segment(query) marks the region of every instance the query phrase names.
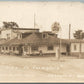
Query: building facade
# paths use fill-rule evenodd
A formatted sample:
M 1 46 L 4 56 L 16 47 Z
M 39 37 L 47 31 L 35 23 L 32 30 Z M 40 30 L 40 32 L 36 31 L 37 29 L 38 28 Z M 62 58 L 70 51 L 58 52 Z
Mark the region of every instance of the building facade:
M 80 40 L 74 39 L 75 40 L 71 40 L 70 43 L 71 44 L 70 47 L 70 51 L 71 55 L 76 56 L 81 56 L 79 55 L 83 56 L 84 54 L 84 40 Z
M 12 39 L 18 36 L 19 33 L 24 33 L 35 32 L 39 32 L 39 29 L 26 28 L 6 28 L 8 29 L 4 28 L 0 30 L 0 39 Z
M 6 54 L 12 54 L 21 55 L 19 56 L 24 55 L 29 55 L 27 56 L 34 55 L 41 55 L 39 54 L 46 55 L 51 55 L 55 56 L 55 55 L 57 51 L 58 50 L 59 50 L 60 46 L 59 42 L 60 43 L 60 39 L 56 37 L 58 36 L 54 34 L 49 32 L 44 32 L 46 33 L 42 32 L 35 32 L 33 33 L 32 33 L 26 36 L 27 37 L 22 36 L 21 39 L 18 35 L 18 38 L 15 38 L 10 40 L 6 40 L 4 43 L 0 44 L 0 52 Z M 67 52 L 67 47 L 68 43 L 64 40 L 61 40 L 62 42 L 61 47 L 61 51 L 60 49 L 61 54 L 66 54 Z
M 55 34 L 50 31 L 39 32 L 39 29 L 31 29 L 15 28 L 11 29 L 5 29 L 1 30 L 0 36 L 1 34 L 0 45 L 0 53 L 6 54 L 10 54 L 21 55 L 19 56 L 24 55 L 40 55 L 41 52 L 44 55 L 52 55 L 56 56 L 55 55 L 58 49 L 59 51 L 60 49 L 60 53 L 65 55 L 78 56 L 81 54 L 82 56 L 84 53 L 84 40 L 70 39 L 71 40 L 67 39 L 59 39 L 56 34 Z M 60 43 L 61 40 L 61 45 Z

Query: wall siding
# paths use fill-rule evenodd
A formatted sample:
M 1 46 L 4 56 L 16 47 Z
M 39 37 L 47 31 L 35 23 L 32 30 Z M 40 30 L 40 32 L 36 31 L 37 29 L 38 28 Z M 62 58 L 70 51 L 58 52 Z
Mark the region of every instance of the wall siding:
M 79 57 L 80 53 L 80 43 L 71 43 L 71 50 L 70 54 L 71 56 L 75 56 Z M 84 58 L 84 43 L 81 43 L 81 58 Z M 74 45 L 78 46 L 77 47 L 77 50 L 74 50 Z
M 12 30 L 10 29 L 5 30 L 1 31 L 1 38 L 6 38 L 7 40 L 7 33 L 8 35 L 9 33 L 11 38 L 11 34 Z
M 22 47 L 23 49 L 23 56 L 26 52 L 26 54 L 39 54 L 39 51 L 42 50 L 42 53 L 45 54 L 55 54 L 57 49 L 59 48 L 59 45 L 55 45 L 53 46 L 53 50 L 48 50 L 48 46 L 46 45 L 42 45 L 38 46 L 38 51 L 33 51 L 31 50 L 31 46 L 27 46 L 28 49 L 25 53 L 24 46 Z M 10 53 L 10 52 L 15 54 L 19 54 L 19 50 L 15 49 L 15 51 L 13 51 L 13 48 L 15 46 L 10 47 L 12 48 L 10 51 L 8 46 L 8 50 L 4 49 L 6 50 L 2 50 L 2 49 L 1 47 L 1 52 L 4 53 Z M 66 52 L 66 47 L 67 46 L 63 45 L 61 47 L 61 52 L 67 53 Z M 4 48 L 6 47 L 5 45 Z M 17 47 L 16 45 L 15 47 Z
M 78 43 L 71 43 L 71 50 L 70 48 L 71 52 L 79 52 L 80 50 L 80 44 Z M 74 50 L 74 45 L 76 45 L 76 50 Z

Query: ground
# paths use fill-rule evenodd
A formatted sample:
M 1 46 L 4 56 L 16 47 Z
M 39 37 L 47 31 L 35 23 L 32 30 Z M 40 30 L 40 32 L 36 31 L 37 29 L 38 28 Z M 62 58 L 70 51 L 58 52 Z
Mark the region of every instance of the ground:
M 24 57 L 12 56 L 4 55 L 0 55 L 0 82 L 84 82 L 84 59 L 80 59 L 72 57 L 61 57 L 59 61 L 56 60 L 56 57 L 27 57 L 29 58 Z

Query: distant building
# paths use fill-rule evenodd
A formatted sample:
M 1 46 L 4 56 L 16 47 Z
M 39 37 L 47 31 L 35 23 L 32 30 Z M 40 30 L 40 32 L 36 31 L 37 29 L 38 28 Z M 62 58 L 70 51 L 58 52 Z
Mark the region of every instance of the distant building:
M 84 40 L 70 39 L 61 39 L 57 37 L 57 34 L 55 34 L 50 31 L 39 32 L 39 29 L 34 29 L 18 28 L 14 28 L 12 29 L 4 29 L 0 31 L 0 53 L 9 54 L 7 53 L 11 54 L 9 53 L 20 55 L 25 55 L 23 54 L 30 55 L 39 55 L 41 53 L 44 55 L 53 55 L 55 56 L 57 49 L 61 49 L 60 50 L 61 55 L 62 54 L 75 56 L 79 56 L 80 54 L 83 55 L 84 53 Z M 61 41 L 61 45 L 60 44 L 60 39 Z M 61 46 L 62 47 L 61 48 L 59 47 Z
M 26 28 L 6 28 L 8 29 L 5 28 L 3 29 L 1 29 L 0 32 L 0 39 L 3 39 L 1 38 L 6 39 L 12 39 L 18 36 L 18 34 L 23 33 L 28 33 L 32 32 L 30 33 L 35 32 L 39 32 L 39 29 Z
M 84 40 L 75 39 L 71 39 L 73 40 L 70 40 L 70 45 L 71 43 L 70 47 L 70 51 L 71 55 L 75 56 L 79 56 L 81 54 L 83 57 L 84 53 Z

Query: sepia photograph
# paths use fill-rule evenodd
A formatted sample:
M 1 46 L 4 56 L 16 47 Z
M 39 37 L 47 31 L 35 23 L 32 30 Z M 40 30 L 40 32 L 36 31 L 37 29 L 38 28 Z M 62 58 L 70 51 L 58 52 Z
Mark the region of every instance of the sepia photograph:
M 22 82 L 29 83 L 66 83 L 64 82 L 73 83 L 73 82 L 80 83 L 84 82 L 84 2 L 76 1 L 0 1 L 0 83 L 6 82 L 7 83 L 20 83 L 24 83 Z

